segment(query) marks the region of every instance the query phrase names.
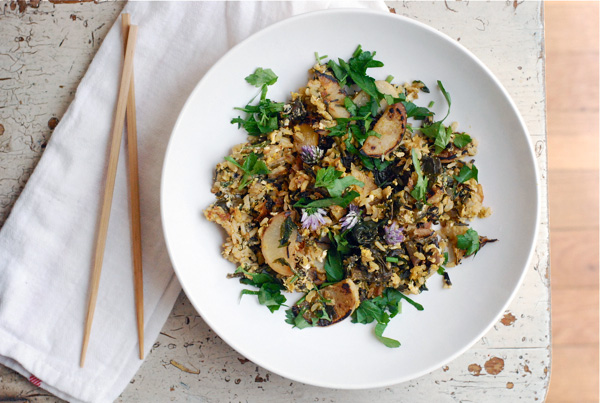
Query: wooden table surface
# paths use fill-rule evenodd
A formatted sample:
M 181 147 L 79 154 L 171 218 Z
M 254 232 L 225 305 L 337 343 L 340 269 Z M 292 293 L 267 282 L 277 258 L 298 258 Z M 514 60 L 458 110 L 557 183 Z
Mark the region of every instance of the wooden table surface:
M 547 198 L 544 26 L 542 1 L 472 2 L 386 2 L 396 13 L 416 19 L 445 33 L 465 46 L 484 62 L 501 81 L 513 98 L 527 125 L 538 162 L 542 211 L 535 256 L 517 296 L 499 322 L 468 351 L 444 367 L 413 381 L 385 388 L 360 391 L 344 391 L 320 388 L 296 383 L 260 368 L 237 353 L 212 332 L 182 293 L 149 355 L 118 401 L 262 401 L 408 401 L 415 402 L 544 400 L 548 389 L 551 364 L 549 246 Z M 123 7 L 123 3 L 104 2 L 94 3 L 23 1 L 0 2 L 0 225 L 3 223 L 40 157 L 53 130 L 72 100 L 78 84 L 107 32 Z M 16 398 L 31 401 L 61 401 L 7 368 L 0 367 L 0 399 Z

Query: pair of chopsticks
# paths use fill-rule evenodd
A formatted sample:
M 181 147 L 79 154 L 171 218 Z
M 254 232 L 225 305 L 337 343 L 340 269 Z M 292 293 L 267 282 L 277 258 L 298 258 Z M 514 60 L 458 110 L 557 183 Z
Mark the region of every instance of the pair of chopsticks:
M 139 358 L 143 359 L 144 338 L 142 253 L 141 244 L 140 209 L 137 146 L 137 139 L 133 63 L 138 26 L 130 24 L 130 14 L 122 14 L 122 28 L 125 52 L 123 68 L 118 95 L 109 156 L 108 167 L 94 257 L 89 297 L 80 362 L 80 367 L 84 366 L 94 314 L 104 253 L 117 169 L 118 159 L 126 114 L 127 120 L 127 137 L 131 216 L 132 244 L 134 275 L 134 282 L 139 350 Z

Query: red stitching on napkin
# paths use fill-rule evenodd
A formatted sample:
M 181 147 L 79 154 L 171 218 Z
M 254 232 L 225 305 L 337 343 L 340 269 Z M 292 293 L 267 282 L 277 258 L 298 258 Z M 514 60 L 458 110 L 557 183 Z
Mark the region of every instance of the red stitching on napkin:
M 29 381 L 36 386 L 39 387 L 41 386 L 42 382 L 41 380 L 33 375 L 32 374 L 29 378 Z

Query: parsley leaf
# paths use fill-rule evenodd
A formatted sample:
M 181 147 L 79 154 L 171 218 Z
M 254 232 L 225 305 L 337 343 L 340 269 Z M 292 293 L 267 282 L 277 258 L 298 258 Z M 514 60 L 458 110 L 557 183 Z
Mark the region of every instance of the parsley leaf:
M 454 145 L 459 148 L 462 148 L 468 144 L 472 141 L 472 139 L 468 134 L 464 133 L 458 133 L 460 134 L 455 134 L 453 142 Z
M 383 333 L 387 326 L 387 324 L 382 323 L 378 323 L 375 327 L 374 331 L 375 335 L 379 341 L 383 343 L 386 347 L 391 348 L 396 348 L 400 347 L 401 343 L 397 340 L 383 336 Z
M 323 187 L 327 189 L 331 197 L 340 197 L 348 186 L 357 185 L 363 188 L 364 183 L 349 175 L 343 178 L 339 177 L 344 173 L 336 170 L 332 167 L 325 168 L 321 168 L 317 173 L 315 187 Z
M 305 208 L 321 208 L 328 207 L 332 205 L 338 205 L 344 208 L 348 207 L 348 206 L 354 199 L 360 195 L 357 191 L 351 191 L 342 196 L 322 199 L 311 201 L 309 202 L 307 199 L 303 198 L 294 204 L 294 207 Z
M 427 108 L 423 107 L 419 107 L 412 102 L 408 101 L 403 103 L 407 113 L 407 118 L 413 118 L 417 120 L 422 120 L 429 116 L 432 116 L 434 113 Z
M 389 320 L 401 312 L 401 299 L 406 300 L 419 310 L 423 310 L 423 307 L 406 296 L 399 291 L 391 288 L 386 288 L 381 296 L 369 300 L 365 299 L 354 312 L 352 316 L 352 322 L 366 324 L 376 321 L 375 332 L 376 337 L 386 346 L 392 348 L 400 347 L 400 343 L 396 340 L 382 336 L 387 326 Z
M 270 69 L 265 69 L 258 67 L 254 73 L 249 75 L 245 79 L 248 83 L 256 87 L 261 87 L 264 85 L 272 85 L 276 83 L 278 76 Z
M 273 71 L 269 69 L 257 68 L 255 72 L 245 78 L 247 82 L 261 88 L 261 96 L 257 105 L 250 105 L 254 98 L 243 108 L 233 108 L 242 111 L 247 114 L 245 118 L 239 116 L 231 120 L 232 125 L 238 123 L 238 128 L 243 128 L 247 131 L 249 135 L 257 136 L 274 131 L 279 127 L 279 113 L 283 111 L 284 103 L 280 103 L 274 102 L 266 98 L 267 90 L 267 86 L 273 84 L 277 81 L 277 77 Z
M 410 193 L 417 201 L 424 201 L 427 192 L 428 178 L 423 175 L 417 153 L 416 148 L 411 150 L 413 164 L 416 172 L 418 176 L 417 182 L 413 189 Z
M 465 234 L 457 236 L 457 246 L 458 248 L 466 251 L 466 256 L 469 256 L 475 253 L 479 250 L 479 237 L 477 232 L 473 229 L 469 228 Z
M 242 166 L 232 158 L 228 156 L 224 158 L 233 164 L 237 167 L 244 172 L 244 174 L 240 183 L 239 188 L 240 190 L 247 186 L 251 180 L 253 176 L 265 174 L 269 174 L 270 171 L 263 160 L 260 160 L 258 155 L 253 152 L 252 151 L 245 159 Z
M 328 250 L 324 266 L 324 269 L 327 275 L 327 281 L 332 282 L 337 282 L 342 280 L 344 276 L 344 273 L 341 255 L 336 247 L 332 247 Z
M 474 178 L 477 182 L 478 180 L 478 171 L 474 163 L 470 169 L 468 165 L 464 165 L 461 169 L 458 176 L 454 176 L 454 177 L 458 182 L 463 183 L 467 181 L 472 178 Z
M 296 315 L 295 316 L 291 308 L 286 311 L 286 318 L 285 322 L 292 325 L 297 328 L 302 329 L 309 327 L 310 327 L 314 326 L 306 320 L 303 316 L 304 310 L 301 311 Z
M 449 93 L 444 88 L 442 83 L 438 79 L 437 83 L 445 98 L 448 104 L 448 109 L 446 115 L 440 120 L 435 122 L 430 125 L 419 128 L 419 130 L 429 138 L 435 139 L 434 146 L 435 144 L 435 153 L 438 154 L 446 148 L 450 141 L 450 138 L 452 134 L 452 129 L 449 127 L 442 126 L 443 121 L 448 117 L 451 107 L 451 98 Z
M 244 284 L 251 285 L 259 288 L 259 291 L 247 290 L 249 289 L 242 290 L 240 297 L 244 295 L 257 295 L 259 304 L 266 306 L 271 312 L 278 310 L 281 306 L 285 306 L 286 298 L 280 293 L 284 288 L 282 284 L 277 281 L 274 277 L 266 273 L 251 273 L 245 270 L 240 266 L 236 271 L 236 273 L 241 272 L 251 277 L 249 278 L 245 277 L 239 280 Z

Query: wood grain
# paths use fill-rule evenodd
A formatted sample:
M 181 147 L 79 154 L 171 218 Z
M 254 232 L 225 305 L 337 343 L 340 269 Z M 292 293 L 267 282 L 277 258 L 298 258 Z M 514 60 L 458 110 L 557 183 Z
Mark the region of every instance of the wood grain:
M 128 97 L 133 69 L 133 61 L 137 31 L 137 26 L 130 26 L 127 40 L 127 44 L 117 102 L 111 139 L 110 151 L 105 184 L 94 257 L 88 306 L 86 317 L 82 347 L 80 366 L 84 366 L 92 326 L 98 291 L 105 248 L 116 175 L 119 154 L 120 150 Z
M 599 283 L 599 253 L 597 245 L 599 244 L 599 234 L 597 228 L 590 228 L 592 229 L 558 230 L 551 232 L 551 248 L 552 285 L 553 295 L 555 290 L 577 288 L 594 287 L 598 287 Z
M 598 396 L 598 224 L 598 20 L 599 6 L 597 2 L 545 2 L 546 30 L 549 187 L 551 241 L 553 364 L 547 402 L 598 402 Z
M 580 230 L 598 228 L 598 182 L 599 176 L 597 170 L 562 170 L 552 169 L 553 161 L 550 161 L 549 182 L 549 189 L 551 196 L 549 201 L 550 217 L 550 227 L 552 231 L 559 230 Z M 558 163 L 563 166 L 566 163 Z
M 140 360 L 144 358 L 144 309 L 143 286 L 142 249 L 140 195 L 139 184 L 138 161 L 137 138 L 137 127 L 134 76 L 133 70 L 127 101 L 127 140 L 128 162 L 128 179 L 130 200 L 131 222 L 132 246 L 134 281 L 134 288 L 136 307 L 136 319 L 138 335 L 139 356 Z M 124 52 L 127 48 L 127 35 L 131 21 L 130 15 L 126 13 L 122 17 L 122 32 L 124 44 Z

